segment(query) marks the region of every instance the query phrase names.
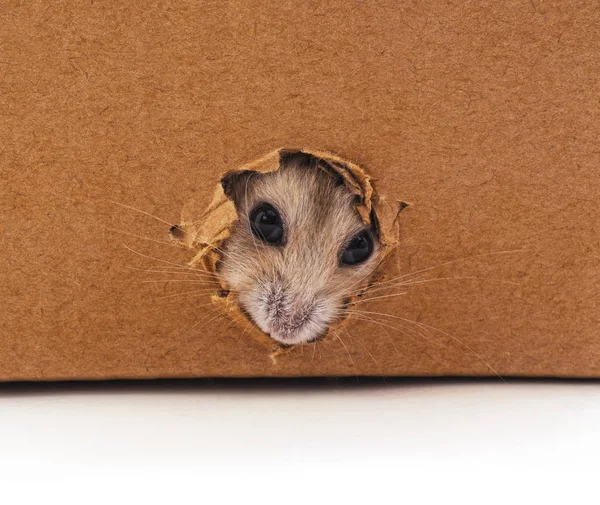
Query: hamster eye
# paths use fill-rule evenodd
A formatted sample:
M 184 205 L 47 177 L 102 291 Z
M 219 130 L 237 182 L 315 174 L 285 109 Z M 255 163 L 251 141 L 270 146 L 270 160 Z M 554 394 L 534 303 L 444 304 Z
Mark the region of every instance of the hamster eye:
M 277 210 L 269 204 L 263 203 L 256 207 L 250 214 L 250 224 L 253 234 L 266 243 L 274 245 L 279 245 L 282 241 L 284 232 L 282 219 Z
M 366 230 L 363 230 L 352 239 L 342 252 L 341 258 L 341 262 L 346 265 L 355 265 L 365 261 L 371 256 L 373 249 L 373 240 L 370 233 Z

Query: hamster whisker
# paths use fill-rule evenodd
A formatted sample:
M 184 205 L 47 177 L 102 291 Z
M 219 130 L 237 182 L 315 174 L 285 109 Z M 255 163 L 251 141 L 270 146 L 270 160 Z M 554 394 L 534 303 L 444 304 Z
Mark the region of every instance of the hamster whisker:
M 122 203 L 109 199 L 105 199 L 110 203 L 134 211 L 152 218 L 169 226 L 169 227 L 176 226 L 176 225 L 165 220 L 140 209 Z
M 333 332 L 336 339 L 338 339 L 345 350 L 351 362 L 355 372 L 356 374 L 356 366 L 354 360 L 351 355 L 348 348 L 342 339 L 338 332 Z
M 371 352 L 369 350 L 360 340 L 356 338 L 351 335 L 350 334 L 347 329 L 344 329 L 344 331 L 348 337 L 356 342 L 365 350 L 372 360 L 378 369 L 381 376 L 385 378 L 383 374 L 383 372 L 379 363 L 375 358 Z
M 181 264 L 158 258 L 154 257 L 141 253 L 122 243 L 122 246 L 129 250 L 131 252 L 135 254 L 144 258 L 175 266 L 177 268 L 197 273 L 199 275 L 204 274 L 214 276 L 216 276 L 216 274 L 190 266 Z
M 352 289 L 358 284 L 362 283 L 365 279 L 372 275 L 375 270 L 379 267 L 385 258 L 381 257 L 373 268 L 369 269 L 368 273 L 362 276 L 356 281 L 349 286 L 345 282 L 339 289 L 339 294 L 342 294 Z M 369 263 L 366 263 L 358 269 L 357 273 L 360 273 L 362 269 L 366 267 Z M 363 287 L 360 291 L 362 291 Z
M 132 232 L 120 230 L 112 228 L 107 228 L 108 231 L 116 233 L 130 237 L 136 238 L 159 244 L 165 245 L 172 248 L 175 247 L 181 247 L 175 241 L 167 242 L 167 241 L 155 239 L 131 233 Z
M 178 243 L 175 241 L 168 242 L 154 239 L 138 235 L 128 232 L 121 230 L 113 229 L 109 229 L 111 231 L 125 235 L 172 247 L 178 247 Z M 110 201 L 115 204 L 123 207 L 140 213 L 153 218 L 165 224 L 170 225 L 168 227 L 177 226 L 173 224 L 156 216 L 154 216 L 144 211 L 115 201 Z M 220 248 L 213 246 L 213 249 L 217 251 L 225 257 L 229 254 L 224 250 Z M 215 275 L 211 273 L 203 270 L 201 271 L 204 272 L 208 275 Z
M 360 321 L 368 323 L 373 323 L 378 324 L 384 326 L 380 322 L 370 317 L 365 316 L 355 312 L 347 314 L 347 318 L 353 320 Z M 394 327 L 393 329 L 395 329 L 399 331 L 409 338 L 414 341 L 413 337 L 409 334 L 405 333 L 405 332 L 398 328 Z M 391 326 L 387 326 L 388 328 L 392 328 Z
M 217 285 L 215 281 L 211 281 L 191 279 L 155 279 L 153 280 L 144 280 L 139 282 L 144 283 L 161 283 L 165 282 L 178 283 L 189 283 L 207 285 Z
M 379 300 L 381 299 L 394 297 L 401 296 L 408 294 L 408 292 L 404 291 L 405 292 L 396 293 L 385 295 L 375 297 L 363 298 L 349 304 L 351 306 L 355 306 L 361 303 L 363 303 L 369 301 Z
M 191 279 L 188 277 L 177 277 L 176 280 L 184 280 L 194 282 L 201 282 L 199 281 L 208 282 L 214 282 L 218 279 L 215 275 L 208 272 L 196 271 L 185 271 L 182 270 L 178 271 L 156 271 L 156 273 L 166 274 L 173 275 L 178 275 L 191 276 L 195 279 Z M 151 274 L 152 270 L 143 270 Z
M 350 296 L 357 296 L 366 291 L 370 291 L 373 286 L 381 283 L 381 281 L 371 282 L 366 285 L 362 285 L 355 293 L 350 290 L 356 286 L 356 285 L 361 284 L 370 276 L 373 276 L 376 271 L 385 259 L 385 257 L 381 256 L 373 267 L 369 271 L 368 273 L 362 276 L 356 281 L 349 285 L 347 282 L 342 284 L 335 292 L 335 296 L 348 296 L 348 291 L 350 291 Z M 368 265 L 368 263 L 364 263 L 357 272 L 358 274 L 364 268 Z
M 373 293 L 378 291 L 395 288 L 396 287 L 405 287 L 441 281 L 466 280 L 476 280 L 493 282 L 516 286 L 521 286 L 521 284 L 516 282 L 501 280 L 503 279 L 481 277 L 477 276 L 460 276 L 455 277 L 440 277 L 429 279 L 418 279 L 414 280 L 410 279 L 404 282 L 400 282 L 386 286 L 378 286 L 374 289 L 369 289 L 369 292 Z
M 418 331 L 413 328 L 404 326 L 399 327 L 373 319 L 369 319 L 370 321 L 385 327 L 399 331 L 406 336 L 410 338 L 415 341 L 413 337 L 411 337 L 410 333 L 405 332 L 410 332 L 440 347 L 446 347 L 444 344 L 432 338 L 426 333 L 425 334 Z M 351 317 L 362 316 L 364 319 L 366 312 L 362 311 L 353 311 L 354 313 L 348 316 Z
M 433 282 L 459 280 L 478 280 L 495 282 L 515 286 L 519 286 L 523 285 L 520 283 L 494 278 L 489 278 L 474 276 L 463 276 L 461 277 L 439 277 L 431 279 L 409 279 L 405 281 L 399 281 L 393 284 L 386 285 L 389 281 L 380 282 L 382 281 L 374 282 L 362 289 L 351 294 L 351 296 L 359 296 L 367 293 L 372 294 L 381 291 L 398 288 L 406 288 L 412 286 Z M 384 298 L 388 296 L 375 298 L 362 298 L 359 302 L 375 299 Z M 406 292 L 401 293 L 405 294 Z
M 355 318 L 356 320 L 363 321 L 370 323 L 374 323 L 379 325 L 383 327 L 385 326 L 378 321 L 370 317 L 358 314 L 352 314 L 352 316 L 349 315 L 348 318 Z M 391 344 L 394 348 L 397 356 L 399 351 L 394 340 L 388 331 L 384 328 L 383 330 Z M 414 340 L 412 336 L 406 333 L 399 328 L 393 327 L 393 329 L 399 331 L 410 338 L 412 340 Z
M 195 276 L 199 274 L 204 272 L 203 271 L 195 272 L 178 270 L 174 269 L 167 269 L 161 270 L 153 269 L 135 268 L 137 267 L 124 266 L 124 268 L 142 272 L 151 273 L 179 274 L 184 275 L 191 275 Z
M 414 275 L 421 274 L 428 272 L 432 270 L 453 264 L 472 259 L 476 259 L 482 257 L 505 254 L 509 254 L 521 252 L 527 252 L 527 249 L 515 249 L 511 250 L 497 251 L 489 253 L 483 253 L 466 257 L 456 259 L 448 261 L 429 267 L 405 274 L 385 281 L 381 281 L 380 284 L 385 284 L 410 277 Z
M 249 329 L 251 329 L 254 324 L 253 323 L 249 318 L 242 333 L 241 337 L 243 340 L 243 338 Z
M 176 241 L 167 242 L 163 240 L 159 240 L 134 234 L 126 231 L 110 228 L 109 230 L 113 232 L 159 244 L 166 245 L 170 247 L 180 247 Z M 114 201 L 112 203 L 135 211 L 155 219 L 170 226 L 177 226 L 167 221 L 142 210 Z M 189 267 L 192 270 L 196 270 L 206 275 L 214 276 L 216 274 L 209 272 Z M 212 248 L 227 257 L 227 252 L 217 247 Z M 159 258 L 153 258 L 157 260 Z
M 177 293 L 172 294 L 156 298 L 156 300 L 161 300 L 175 298 L 181 296 L 185 296 L 189 295 L 194 296 L 205 296 L 209 293 L 214 292 L 214 289 L 204 289 L 200 290 L 196 290 Z M 212 305 L 212 302 L 211 302 L 201 307 Z M 198 306 L 193 308 L 199 308 Z
M 412 286 L 416 286 L 432 282 L 458 280 L 477 280 L 494 281 L 507 284 L 520 286 L 520 284 L 507 281 L 503 281 L 498 279 L 492 279 L 473 276 L 469 277 L 454 277 L 438 278 L 419 280 L 414 281 L 400 282 L 396 284 L 382 287 L 378 287 L 374 289 L 370 288 L 368 289 L 368 293 L 370 294 L 391 289 L 400 288 L 408 288 Z M 354 303 L 352 305 L 369 301 L 403 295 L 407 294 L 407 290 L 403 292 L 394 294 L 372 297 L 362 298 Z
M 179 297 L 180 296 L 185 296 L 189 295 L 196 296 L 201 296 L 205 297 L 214 294 L 218 290 L 215 288 L 207 288 L 203 287 L 205 288 L 191 290 L 189 291 L 173 293 L 156 298 L 154 300 L 160 300 Z
M 317 342 L 316 340 L 312 342 L 313 347 L 313 351 L 311 361 L 314 361 L 314 359 L 317 347 L 318 341 Z
M 219 317 L 225 317 L 225 313 L 224 315 L 220 307 L 216 307 L 213 311 L 210 312 L 202 319 L 197 323 L 199 324 L 205 321 L 208 317 L 213 316 L 204 324 L 208 325 L 214 320 L 218 318 Z
M 211 311 L 209 311 L 209 314 L 197 321 L 188 329 L 183 332 L 180 333 L 178 338 L 181 338 L 186 336 L 191 332 L 198 326 L 208 317 L 213 314 L 217 313 L 215 317 L 221 315 L 223 315 L 219 313 L 219 308 L 216 308 Z
M 401 320 L 415 325 L 422 328 L 426 329 L 430 329 L 433 331 L 438 332 L 450 338 L 461 345 L 472 353 L 484 364 L 499 378 L 504 382 L 506 382 L 504 378 L 479 354 L 467 344 L 462 341 L 456 337 L 438 328 L 426 324 L 414 321 L 395 315 L 377 312 L 357 311 L 362 313 L 379 315 L 379 316 L 392 318 Z
M 230 321 L 230 323 L 227 327 L 228 331 L 232 329 L 234 325 L 238 327 L 238 329 L 243 321 L 244 323 L 244 319 L 242 316 L 238 315 L 232 315 L 231 317 L 232 321 Z M 239 344 L 242 341 L 246 331 L 245 329 L 244 331 L 241 336 L 242 337 L 238 337 L 237 332 L 230 332 Z M 246 325 L 246 330 L 248 327 L 248 325 Z

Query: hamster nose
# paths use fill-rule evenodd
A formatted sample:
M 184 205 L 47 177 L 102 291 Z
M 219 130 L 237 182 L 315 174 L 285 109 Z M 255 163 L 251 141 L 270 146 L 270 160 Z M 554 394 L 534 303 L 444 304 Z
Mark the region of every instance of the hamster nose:
M 266 298 L 266 310 L 270 319 L 274 319 L 276 320 L 282 318 L 286 312 L 289 312 L 289 302 L 284 290 L 280 285 L 275 285 L 271 285 Z
M 332 313 L 326 301 L 318 297 L 307 297 L 305 292 L 297 293 L 292 291 L 281 282 L 274 282 L 269 284 L 262 284 L 260 291 L 256 292 L 258 302 L 250 312 L 258 326 L 274 340 L 286 344 L 294 344 L 304 342 L 310 342 L 326 331 Z

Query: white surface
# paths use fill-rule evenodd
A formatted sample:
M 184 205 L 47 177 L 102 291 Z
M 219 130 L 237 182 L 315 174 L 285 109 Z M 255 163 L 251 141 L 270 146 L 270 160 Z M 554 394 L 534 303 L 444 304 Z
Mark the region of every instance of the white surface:
M 292 382 L 176 382 L 55 385 L 0 385 L 0 472 L 3 482 L 1 503 L 88 503 L 224 503 L 234 502 L 313 503 L 331 502 L 392 503 L 534 503 L 544 502 L 599 503 L 600 493 L 596 492 L 600 459 L 600 382 L 531 382 L 386 380 L 362 379 L 359 385 L 356 380 Z

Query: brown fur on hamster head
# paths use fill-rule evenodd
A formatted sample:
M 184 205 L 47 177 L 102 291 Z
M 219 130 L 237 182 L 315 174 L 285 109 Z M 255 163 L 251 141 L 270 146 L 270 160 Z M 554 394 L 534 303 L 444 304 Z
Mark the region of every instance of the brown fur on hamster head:
M 273 173 L 239 172 L 226 176 L 223 181 L 225 192 L 235 203 L 239 218 L 224 246 L 225 254 L 218 272 L 229 288 L 237 292 L 240 305 L 260 329 L 281 343 L 290 344 L 309 342 L 325 334 L 329 325 L 344 317 L 345 301 L 368 283 L 378 262 L 379 245 L 376 233 L 372 230 L 373 252 L 368 259 L 358 265 L 343 265 L 340 261 L 342 251 L 351 239 L 366 228 L 356 211 L 354 197 L 340 179 L 318 167 L 314 156 L 302 155 L 282 158 L 280 169 Z M 267 244 L 253 234 L 249 217 L 255 207 L 265 203 L 272 205 L 279 213 L 283 221 L 284 237 L 281 245 Z

